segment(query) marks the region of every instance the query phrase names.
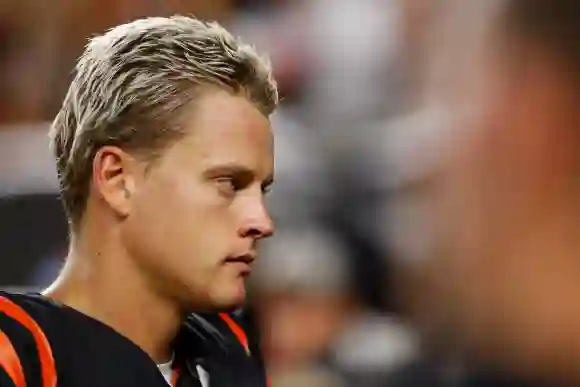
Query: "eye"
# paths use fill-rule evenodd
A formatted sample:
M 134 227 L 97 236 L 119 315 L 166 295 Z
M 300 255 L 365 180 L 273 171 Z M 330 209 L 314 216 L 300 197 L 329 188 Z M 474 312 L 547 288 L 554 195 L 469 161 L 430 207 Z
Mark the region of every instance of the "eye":
M 239 189 L 239 185 L 236 182 L 234 178 L 230 177 L 222 177 L 215 180 L 219 193 L 227 197 L 233 197 Z
M 270 185 L 265 185 L 261 187 L 261 190 L 263 195 L 267 195 L 272 192 L 272 186 Z

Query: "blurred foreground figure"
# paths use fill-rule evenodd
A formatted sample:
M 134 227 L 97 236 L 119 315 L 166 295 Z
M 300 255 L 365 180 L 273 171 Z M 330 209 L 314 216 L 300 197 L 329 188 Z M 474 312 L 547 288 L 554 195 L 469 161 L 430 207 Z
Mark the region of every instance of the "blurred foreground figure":
M 477 362 L 519 378 L 545 382 L 549 385 L 580 385 L 580 191 L 580 2 L 571 0 L 476 0 L 472 1 L 451 1 L 433 45 L 431 73 L 426 102 L 444 121 L 438 144 L 441 153 L 433 175 L 422 191 L 429 213 L 423 213 L 433 236 L 426 252 L 428 260 L 423 297 L 418 299 L 421 321 L 432 337 L 465 360 Z
M 244 303 L 246 278 L 256 257 L 256 242 L 273 234 L 273 225 L 264 205 L 264 195 L 273 178 L 273 138 L 268 118 L 278 104 L 278 92 L 269 65 L 249 46 L 239 42 L 217 24 L 206 24 L 190 17 L 148 18 L 117 27 L 90 41 L 76 68 L 76 74 L 62 107 L 53 124 L 51 134 L 64 206 L 70 223 L 70 250 L 63 273 L 42 296 L 0 293 L 0 387 L 167 386 L 213 386 L 267 386 L 256 342 L 245 334 L 240 315 L 231 313 Z

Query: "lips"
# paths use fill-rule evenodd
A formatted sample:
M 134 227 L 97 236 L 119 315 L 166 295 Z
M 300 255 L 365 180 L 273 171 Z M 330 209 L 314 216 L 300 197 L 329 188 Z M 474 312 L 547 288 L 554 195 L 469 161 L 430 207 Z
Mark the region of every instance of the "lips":
M 257 255 L 248 253 L 249 254 L 245 254 L 226 258 L 225 263 L 227 264 L 231 264 L 239 270 L 240 274 L 245 277 L 251 274 L 252 268 L 252 264 L 255 260 L 256 256 Z
M 235 262 L 244 263 L 248 265 L 251 265 L 255 260 L 255 254 L 249 253 L 245 254 L 242 254 L 244 255 L 230 257 L 226 259 L 226 262 Z

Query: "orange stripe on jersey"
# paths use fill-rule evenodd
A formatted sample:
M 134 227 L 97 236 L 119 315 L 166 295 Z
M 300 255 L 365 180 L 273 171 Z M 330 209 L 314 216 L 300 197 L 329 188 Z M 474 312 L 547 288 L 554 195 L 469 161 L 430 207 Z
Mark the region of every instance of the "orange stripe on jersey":
M 229 315 L 225 313 L 221 313 L 220 316 L 227 324 L 233 332 L 241 344 L 248 355 L 250 355 L 250 351 L 247 336 L 243 330 Z
M 36 343 L 41 365 L 41 372 L 43 383 L 43 387 L 57 387 L 57 377 L 54 359 L 50 345 L 44 333 L 38 325 L 21 307 L 4 297 L 0 297 L 0 312 L 4 313 L 11 318 L 15 320 L 31 332 Z
M 179 369 L 174 369 L 172 373 L 171 384 L 174 387 L 178 386 L 177 385 L 178 380 L 180 375 Z
M 20 360 L 8 336 L 0 329 L 0 367 L 4 369 L 16 387 L 26 387 L 26 382 Z

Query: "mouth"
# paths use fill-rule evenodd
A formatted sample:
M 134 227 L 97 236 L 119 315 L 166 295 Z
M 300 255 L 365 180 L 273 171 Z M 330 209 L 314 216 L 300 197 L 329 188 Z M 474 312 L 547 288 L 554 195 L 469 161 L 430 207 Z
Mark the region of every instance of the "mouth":
M 251 273 L 251 267 L 256 258 L 255 254 L 250 253 L 226 258 L 225 263 L 230 264 L 236 265 L 239 269 L 241 275 L 245 277 Z

